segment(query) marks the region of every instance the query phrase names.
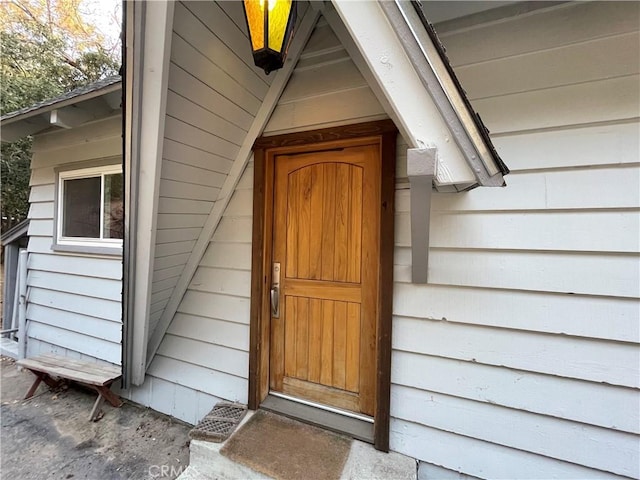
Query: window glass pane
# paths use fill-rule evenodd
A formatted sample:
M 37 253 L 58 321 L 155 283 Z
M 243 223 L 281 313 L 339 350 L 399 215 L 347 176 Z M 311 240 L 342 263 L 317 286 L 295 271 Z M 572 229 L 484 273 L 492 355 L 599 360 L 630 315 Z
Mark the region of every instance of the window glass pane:
M 101 177 L 86 178 L 64 180 L 63 185 L 63 222 L 62 235 L 66 237 L 75 237 L 100 238 L 100 214 L 101 192 Z
M 122 173 L 105 175 L 104 219 L 104 238 L 123 239 L 123 177 Z

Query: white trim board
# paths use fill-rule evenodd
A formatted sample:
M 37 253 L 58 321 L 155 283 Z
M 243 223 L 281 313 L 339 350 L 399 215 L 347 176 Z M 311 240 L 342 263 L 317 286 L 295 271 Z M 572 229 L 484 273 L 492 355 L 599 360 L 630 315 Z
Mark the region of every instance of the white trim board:
M 131 371 L 131 382 L 135 385 L 141 385 L 144 381 L 146 369 L 146 355 L 148 344 L 149 313 L 154 257 L 154 252 L 149 246 L 155 244 L 160 176 L 162 161 L 163 136 L 164 128 L 172 33 L 174 2 L 147 2 L 145 10 L 143 37 L 136 48 L 142 48 L 141 92 L 139 125 L 133 128 L 139 128 L 139 143 L 137 164 L 137 194 L 135 200 L 137 207 L 136 224 L 130 225 L 129 233 L 136 238 L 133 258 L 129 257 L 135 264 L 133 277 L 131 281 L 133 288 L 133 307 L 128 316 L 133 329 L 131 354 L 129 359 Z
M 182 274 L 149 341 L 147 351 L 147 368 L 155 355 L 165 334 L 176 312 L 192 278 L 205 252 L 210 240 L 218 225 L 246 166 L 252 155 L 253 144 L 265 127 L 283 92 L 299 58 L 320 16 L 319 12 L 312 8 L 308 8 L 303 16 L 293 41 L 284 67 L 277 72 L 245 138 L 232 167 L 223 185 L 219 195 L 206 221 L 199 237 L 186 264 Z

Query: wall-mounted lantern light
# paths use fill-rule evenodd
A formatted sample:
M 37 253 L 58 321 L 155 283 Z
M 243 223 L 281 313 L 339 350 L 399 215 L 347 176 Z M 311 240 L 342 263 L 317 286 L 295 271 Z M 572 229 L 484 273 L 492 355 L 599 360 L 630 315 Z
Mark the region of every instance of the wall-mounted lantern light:
M 282 68 L 293 33 L 296 17 L 296 5 L 294 0 L 244 0 L 243 3 L 252 49 L 255 65 L 263 69 L 267 75 L 273 71 Z

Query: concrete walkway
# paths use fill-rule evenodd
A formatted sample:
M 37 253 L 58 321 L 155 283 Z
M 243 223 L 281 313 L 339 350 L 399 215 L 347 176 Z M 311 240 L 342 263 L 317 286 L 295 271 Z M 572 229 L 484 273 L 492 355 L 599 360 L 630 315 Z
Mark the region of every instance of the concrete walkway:
M 415 460 L 397 453 L 383 453 L 375 450 L 372 445 L 354 440 L 340 479 L 347 480 L 415 480 L 417 476 L 417 468 Z M 235 462 L 220 453 L 225 443 L 217 443 L 193 440 L 190 447 L 190 459 L 189 466 L 177 480 L 265 480 L 271 478 L 244 465 Z M 248 412 L 241 425 L 247 422 L 253 412 Z M 309 478 L 303 480 L 322 480 Z M 291 452 L 292 457 L 296 452 Z

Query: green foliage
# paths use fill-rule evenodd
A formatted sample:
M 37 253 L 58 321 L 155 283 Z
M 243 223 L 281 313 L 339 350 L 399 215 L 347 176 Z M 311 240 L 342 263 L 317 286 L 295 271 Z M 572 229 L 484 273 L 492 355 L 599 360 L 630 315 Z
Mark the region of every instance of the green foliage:
M 0 148 L 1 152 L 0 175 L 2 182 L 1 200 L 2 204 L 2 230 L 5 231 L 26 218 L 29 205 L 28 201 L 29 191 L 31 149 L 31 139 L 27 138 L 8 144 L 2 144 Z
M 117 74 L 119 60 L 102 46 L 102 37 L 89 25 L 84 24 L 77 13 L 81 0 L 13 0 L 0 4 L 0 116 L 51 98 L 110 75 Z M 26 218 L 28 210 L 28 192 L 31 139 L 24 139 L 17 142 L 2 145 L 0 171 L 2 230 L 6 230 Z

